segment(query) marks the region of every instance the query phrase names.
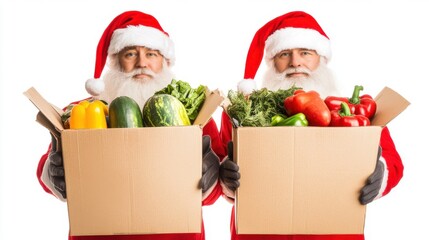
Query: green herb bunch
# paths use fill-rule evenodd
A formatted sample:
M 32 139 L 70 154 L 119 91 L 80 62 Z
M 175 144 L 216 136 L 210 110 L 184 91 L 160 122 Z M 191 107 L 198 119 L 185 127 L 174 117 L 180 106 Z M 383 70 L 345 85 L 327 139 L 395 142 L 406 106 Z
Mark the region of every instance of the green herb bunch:
M 231 103 L 227 108 L 227 112 L 230 117 L 234 121 L 240 126 L 246 126 L 259 127 L 270 126 L 271 120 L 272 117 L 277 114 L 281 114 L 286 115 L 286 113 L 283 105 L 284 99 L 292 95 L 294 91 L 301 88 L 293 86 L 291 88 L 284 90 L 271 91 L 265 88 L 258 90 L 254 90 L 250 95 L 246 96 L 242 93 L 237 91 L 229 90 L 228 97 Z
M 184 106 L 191 123 L 193 123 L 202 107 L 206 97 L 206 86 L 200 85 L 196 88 L 192 88 L 189 83 L 181 80 L 177 80 L 173 79 L 171 83 L 164 88 L 154 94 L 169 94 L 177 98 Z

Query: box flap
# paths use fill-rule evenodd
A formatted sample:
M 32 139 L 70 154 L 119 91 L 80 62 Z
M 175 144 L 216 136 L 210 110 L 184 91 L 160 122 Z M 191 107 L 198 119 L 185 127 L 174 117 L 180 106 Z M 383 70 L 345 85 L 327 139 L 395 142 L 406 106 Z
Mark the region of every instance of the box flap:
M 44 126 L 48 128 L 52 133 L 53 131 L 52 126 L 54 126 L 55 130 L 59 132 L 63 131 L 64 129 L 63 125 L 61 120 L 62 110 L 52 105 L 44 99 L 34 87 L 32 87 L 27 90 L 24 94 L 40 111 L 44 116 L 43 120 L 40 116 L 35 119 Z M 48 121 L 52 124 L 46 124 L 45 120 L 46 121 Z M 58 134 L 53 134 L 56 135 L 60 135 Z M 44 121 L 42 122 L 39 121 Z M 51 126 L 49 127 L 46 126 Z
M 217 89 L 213 91 L 207 91 L 206 96 L 206 98 L 202 107 L 198 115 L 193 124 L 194 125 L 200 125 L 202 128 L 207 123 L 213 114 L 216 110 L 222 103 L 224 101 L 224 97 L 223 97 L 218 89 Z
M 393 90 L 387 87 L 385 87 L 375 98 L 377 105 L 377 109 L 376 113 L 374 117 L 371 121 L 371 124 L 377 126 L 384 126 L 386 125 L 403 111 L 409 106 L 410 102 Z
M 50 121 L 39 111 L 36 116 L 36 121 L 40 124 L 46 128 L 58 139 L 60 138 L 60 133 Z
M 52 135 L 57 141 L 56 149 L 59 151 L 61 151 L 62 147 L 60 140 L 61 140 L 61 134 L 49 120 L 39 111 L 37 115 L 36 116 L 36 121 L 49 130 Z

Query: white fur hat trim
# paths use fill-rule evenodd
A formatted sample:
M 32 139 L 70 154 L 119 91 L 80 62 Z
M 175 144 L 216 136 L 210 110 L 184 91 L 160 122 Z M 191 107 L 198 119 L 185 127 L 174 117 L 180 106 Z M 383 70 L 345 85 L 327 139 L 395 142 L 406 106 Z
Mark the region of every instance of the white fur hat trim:
M 317 31 L 312 29 L 296 28 L 289 27 L 281 29 L 275 31 L 272 35 L 268 37 L 265 43 L 266 56 L 266 60 L 272 59 L 276 54 L 286 49 L 303 48 L 307 49 L 314 50 L 320 55 L 326 57 L 328 61 L 331 59 L 331 51 L 330 40 L 321 34 Z
M 126 28 L 118 29 L 114 31 L 111 39 L 108 51 L 109 55 L 117 53 L 126 47 L 133 46 L 144 46 L 151 49 L 158 50 L 165 58 L 169 60 L 170 64 L 173 65 L 175 61 L 175 50 L 173 41 L 166 34 L 155 28 L 141 25 L 136 26 L 129 26 Z
M 256 83 L 255 80 L 251 79 L 243 79 L 245 80 L 241 80 L 238 84 L 238 91 L 242 92 L 243 94 L 248 95 L 252 93 L 253 91 L 257 89 Z
M 85 84 L 85 89 L 86 87 L 87 92 L 93 96 L 97 96 L 101 94 L 104 91 L 105 87 L 104 81 L 102 79 L 98 79 L 90 78 L 92 79 L 88 79 Z

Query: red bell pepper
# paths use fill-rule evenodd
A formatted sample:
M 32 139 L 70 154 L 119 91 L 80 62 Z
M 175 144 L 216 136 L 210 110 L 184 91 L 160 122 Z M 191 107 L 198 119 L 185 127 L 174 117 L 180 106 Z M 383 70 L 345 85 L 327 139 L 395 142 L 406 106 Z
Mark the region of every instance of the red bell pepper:
M 354 89 L 353 94 L 351 98 L 331 96 L 325 97 L 325 102 L 330 110 L 339 110 L 341 107 L 341 102 L 347 103 L 349 107 L 352 114 L 359 115 L 363 115 L 370 119 L 375 115 L 376 109 L 376 103 L 371 96 L 367 94 L 360 96 L 359 95 L 363 88 L 362 86 L 356 85 Z
M 336 110 L 332 110 L 331 113 L 331 119 L 330 126 L 349 127 L 365 126 L 369 126 L 370 125 L 370 121 L 366 116 L 362 115 L 355 115 L 351 113 L 349 106 L 345 101 L 340 104 L 341 108 L 342 109 Z
M 288 116 L 290 116 L 299 113 L 303 113 L 306 117 L 310 126 L 328 126 L 331 120 L 331 114 L 329 109 L 323 100 L 320 96 L 316 91 L 306 91 L 299 89 L 294 92 L 294 95 L 287 97 L 284 101 L 284 107 Z
M 354 113 L 355 109 L 355 106 L 349 102 L 349 98 L 345 97 L 331 96 L 329 96 L 324 99 L 325 103 L 331 111 L 336 111 L 341 109 L 341 103 L 344 102 L 349 106 L 351 113 Z

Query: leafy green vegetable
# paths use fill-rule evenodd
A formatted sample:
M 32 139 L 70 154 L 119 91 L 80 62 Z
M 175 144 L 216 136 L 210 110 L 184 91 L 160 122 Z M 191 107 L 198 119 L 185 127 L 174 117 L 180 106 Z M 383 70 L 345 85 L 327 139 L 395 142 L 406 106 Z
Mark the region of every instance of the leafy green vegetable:
M 196 88 L 192 88 L 189 83 L 181 80 L 177 80 L 173 79 L 171 83 L 164 88 L 159 91 L 155 93 L 155 95 L 162 94 L 168 94 L 173 96 L 177 98 L 183 104 L 185 108 L 190 121 L 193 123 L 197 116 L 205 100 L 206 86 L 200 85 Z
M 286 90 L 282 90 L 272 91 L 265 88 L 253 91 L 249 96 L 246 96 L 241 92 L 230 90 L 228 93 L 228 97 L 231 103 L 227 108 L 227 112 L 230 117 L 236 121 L 239 126 L 254 126 L 252 127 L 270 126 L 272 117 L 277 114 L 287 115 L 286 114 L 283 104 L 284 99 L 292 95 L 295 90 L 300 89 L 294 86 Z

